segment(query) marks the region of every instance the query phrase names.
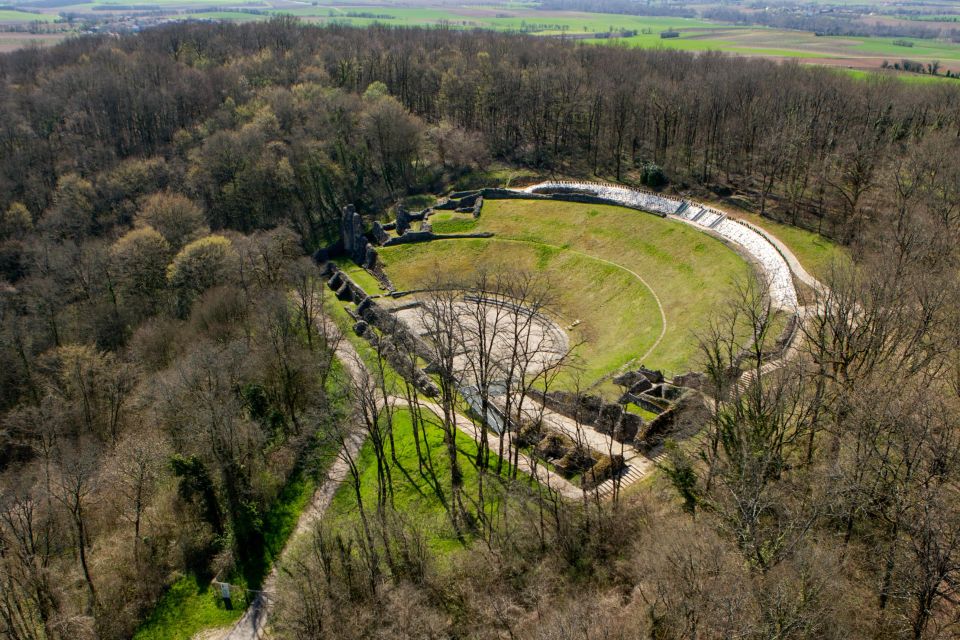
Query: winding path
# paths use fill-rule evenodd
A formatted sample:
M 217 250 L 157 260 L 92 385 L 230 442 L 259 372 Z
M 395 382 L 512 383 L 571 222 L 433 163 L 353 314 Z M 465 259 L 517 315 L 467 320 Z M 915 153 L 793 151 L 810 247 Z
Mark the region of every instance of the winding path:
M 193 640 L 261 640 L 267 636 L 266 629 L 272 607 L 271 597 L 275 590 L 279 568 L 286 556 L 293 540 L 310 532 L 329 507 L 336 493 L 349 474 L 348 458 L 357 456 L 365 439 L 362 432 L 355 432 L 348 439 L 344 449 L 339 452 L 325 479 L 318 487 L 309 505 L 302 513 L 278 560 L 272 568 L 263 585 L 240 619 L 231 627 L 203 631 L 195 636 Z M 550 469 L 529 459 L 526 455 L 520 454 L 517 461 L 520 470 L 534 477 L 545 486 L 570 499 L 583 498 L 583 490 Z M 360 382 L 369 375 L 354 345 L 336 329 L 329 320 L 325 320 L 328 324 L 326 329 L 329 335 L 338 335 L 336 355 L 354 381 Z M 476 440 L 478 426 L 465 416 L 458 413 L 454 415 L 456 428 Z M 441 406 L 429 401 L 421 400 L 420 405 L 433 413 L 439 418 L 443 414 Z M 388 401 L 393 405 L 407 405 L 404 398 L 392 397 Z

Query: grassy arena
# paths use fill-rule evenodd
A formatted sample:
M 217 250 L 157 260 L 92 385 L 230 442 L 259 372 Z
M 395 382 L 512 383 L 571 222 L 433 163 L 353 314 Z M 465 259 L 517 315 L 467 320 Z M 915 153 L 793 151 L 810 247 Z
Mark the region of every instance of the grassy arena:
M 749 265 L 723 243 L 687 225 L 621 207 L 557 202 L 509 200 L 486 202 L 481 217 L 471 229 L 496 233 L 492 240 L 456 240 L 381 249 L 386 271 L 400 289 L 427 286 L 437 273 L 462 275 L 466 279 L 481 265 L 491 269 L 502 266 L 539 273 L 552 288 L 558 309 L 567 326 L 580 321 L 569 333 L 581 368 L 580 384 L 588 387 L 606 374 L 630 362 L 660 368 L 671 374 L 684 371 L 696 365 L 697 347 L 695 332 L 704 329 L 733 293 L 736 282 L 752 276 Z M 660 299 L 667 322 L 665 332 L 656 300 Z M 463 221 L 448 218 L 443 222 L 456 223 L 460 230 L 465 230 Z

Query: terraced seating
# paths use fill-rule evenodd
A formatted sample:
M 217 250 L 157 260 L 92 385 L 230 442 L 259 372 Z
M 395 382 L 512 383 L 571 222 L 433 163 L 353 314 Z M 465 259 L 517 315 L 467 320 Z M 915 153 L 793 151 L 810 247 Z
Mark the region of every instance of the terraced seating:
M 629 206 L 667 215 L 674 215 L 685 204 L 682 200 L 668 196 L 607 183 L 600 183 L 565 181 L 550 181 L 537 184 L 523 190 L 529 193 L 537 193 L 568 190 L 572 192 L 585 192 L 611 201 Z
M 568 189 L 582 193 L 588 193 L 620 204 L 668 215 L 699 227 L 709 229 L 740 248 L 753 259 L 766 276 L 770 296 L 775 306 L 792 312 L 797 309 L 798 301 L 789 265 L 776 246 L 763 235 L 749 225 L 728 217 L 725 213 L 707 206 L 651 192 L 605 183 L 562 181 L 549 181 L 530 186 L 523 190 L 528 193 L 535 193 Z

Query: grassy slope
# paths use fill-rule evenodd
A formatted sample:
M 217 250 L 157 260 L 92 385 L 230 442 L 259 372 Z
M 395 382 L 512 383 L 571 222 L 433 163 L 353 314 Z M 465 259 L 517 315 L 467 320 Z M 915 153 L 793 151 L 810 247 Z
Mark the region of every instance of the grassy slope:
M 372 295 L 379 293 L 382 291 L 378 281 L 371 274 L 348 258 L 339 258 L 334 261 L 355 283 L 365 290 L 367 294 Z
M 235 600 L 233 611 L 228 611 L 223 607 L 219 592 L 212 588 L 204 581 L 198 583 L 197 576 L 189 575 L 178 580 L 163 597 L 151 615 L 134 636 L 134 640 L 189 640 L 197 631 L 228 625 L 240 618 L 245 607 L 245 602 Z M 264 557 L 254 560 L 248 570 L 263 578 L 275 559 L 279 556 L 295 527 L 300 515 L 309 502 L 317 486 L 317 481 L 325 466 L 312 469 L 309 473 L 297 473 L 284 488 L 271 508 L 263 517 L 266 546 Z M 231 579 L 231 583 L 242 581 Z
M 434 551 L 449 553 L 463 548 L 464 544 L 456 536 L 447 518 L 443 503 L 426 475 L 419 473 L 410 413 L 402 408 L 394 413 L 394 442 L 398 464 L 391 463 L 391 473 L 394 483 L 394 505 L 398 511 L 421 527 Z M 421 446 L 431 451 L 434 468 L 443 496 L 448 495 L 450 482 L 449 463 L 443 447 L 443 435 L 438 418 L 424 409 L 426 424 L 426 447 L 421 436 Z M 348 476 L 347 482 L 339 488 L 325 517 L 336 528 L 352 528 L 358 524 L 355 489 Z M 374 452 L 368 440 L 361 449 L 359 460 L 361 495 L 365 507 L 373 511 L 376 507 L 377 470 Z M 368 343 L 350 330 L 352 321 L 340 303 L 335 300 L 329 300 L 326 308 L 347 339 L 353 344 L 369 368 L 374 366 L 375 355 Z M 456 436 L 465 491 L 470 495 L 476 495 L 477 470 L 473 463 L 477 448 L 475 441 L 458 430 Z M 401 384 L 394 370 L 388 368 L 389 384 Z M 497 457 L 494 453 L 491 457 L 491 465 L 496 464 Z M 496 491 L 488 491 L 487 498 L 492 499 Z
M 233 610 L 227 610 L 223 607 L 219 592 L 205 582 L 198 583 L 196 576 L 189 575 L 181 578 L 173 584 L 155 608 L 150 617 L 141 627 L 134 636 L 134 640 L 189 640 L 195 633 L 204 629 L 226 626 L 240 618 L 245 607 L 245 602 L 236 601 Z
M 806 270 L 815 277 L 825 276 L 832 263 L 847 261 L 849 257 L 844 247 L 814 232 L 779 222 L 739 208 L 734 208 L 722 202 L 705 199 L 703 202 L 728 212 L 734 217 L 743 219 L 768 232 L 787 246 Z
M 431 216 L 430 220 L 434 232 L 442 234 L 447 233 L 457 233 L 470 232 L 474 231 L 478 223 L 471 214 L 458 213 L 450 211 L 440 211 Z
M 848 255 L 843 247 L 813 232 L 789 225 L 780 223 L 758 215 L 738 211 L 736 215 L 767 231 L 778 239 L 791 250 L 804 268 L 812 275 L 819 278 L 826 275 L 832 263 L 837 262 L 842 262 L 848 259 Z
M 450 524 L 442 502 L 427 475 L 419 473 L 410 413 L 404 409 L 394 414 L 394 438 L 398 464 L 390 463 L 394 489 L 394 508 L 422 529 L 434 551 L 445 552 L 464 547 Z M 426 439 L 432 454 L 434 468 L 444 501 L 449 496 L 450 478 L 449 463 L 443 443 L 443 432 L 430 412 L 423 412 L 427 416 Z M 368 440 L 362 448 L 359 458 L 361 493 L 365 509 L 372 514 L 376 507 L 377 472 L 375 454 Z M 339 488 L 326 517 L 338 527 L 345 527 L 352 523 L 357 510 L 354 485 L 348 476 L 347 481 Z M 478 472 L 472 462 L 477 450 L 475 440 L 457 431 L 457 447 L 460 454 L 459 463 L 463 472 L 465 490 L 475 497 Z
M 688 367 L 696 347 L 690 331 L 702 328 L 733 291 L 734 280 L 749 277 L 750 268 L 739 256 L 719 241 L 687 225 L 620 207 L 584 205 L 573 203 L 527 201 L 494 201 L 486 204 L 480 222 L 480 229 L 493 231 L 501 238 L 533 239 L 542 238 L 555 245 L 567 247 L 617 263 L 640 274 L 654 290 L 664 307 L 668 325 L 666 335 L 647 363 L 675 373 Z
M 760 227 L 768 231 L 787 246 L 794 254 L 806 270 L 815 277 L 821 277 L 826 275 L 832 263 L 848 261 L 848 256 L 844 248 L 817 234 L 792 226 L 779 223 L 765 218 L 754 217 L 758 218 L 754 222 Z
M 569 332 L 572 344 L 583 343 L 576 351 L 583 367 L 582 381 L 590 383 L 636 356 L 644 354 L 654 344 L 662 328 L 660 315 L 651 292 L 633 276 L 622 269 L 572 252 L 527 242 L 513 242 L 495 239 L 443 241 L 422 245 L 411 245 L 389 248 L 381 252 L 388 272 L 399 288 L 414 288 L 431 284 L 432 274 L 463 275 L 467 280 L 478 264 L 493 269 L 521 270 L 542 275 L 562 316 L 558 323 L 566 327 L 580 319 L 580 324 Z M 572 374 L 563 381 L 569 385 L 573 383 Z
M 691 331 L 704 327 L 731 292 L 734 280 L 749 275 L 747 263 L 718 241 L 686 225 L 619 207 L 567 203 L 510 200 L 486 202 L 476 229 L 495 232 L 495 240 L 451 241 L 386 249 L 381 252 L 388 272 L 400 288 L 428 282 L 434 269 L 453 274 L 472 271 L 478 261 L 537 270 L 555 285 L 558 307 L 567 320 L 582 320 L 572 338 L 585 341 L 579 352 L 585 363 L 584 381 L 592 381 L 632 359 L 642 356 L 660 333 L 659 313 L 648 289 L 626 271 L 588 258 L 594 256 L 611 261 L 641 275 L 659 296 L 667 315 L 667 335 L 645 363 L 675 374 L 689 367 L 697 349 Z

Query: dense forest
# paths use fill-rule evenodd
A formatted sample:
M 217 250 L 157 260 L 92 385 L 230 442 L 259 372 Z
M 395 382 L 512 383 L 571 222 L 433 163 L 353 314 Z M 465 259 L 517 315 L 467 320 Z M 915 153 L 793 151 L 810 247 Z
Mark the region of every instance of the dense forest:
M 280 592 L 278 632 L 285 637 L 762 638 L 951 638 L 960 633 L 960 331 L 957 242 L 960 237 L 960 89 L 951 83 L 915 85 L 893 79 L 857 80 L 826 69 L 709 54 L 589 46 L 524 36 L 440 29 L 316 28 L 279 18 L 256 24 L 174 24 L 124 37 L 88 37 L 0 56 L 0 635 L 18 640 L 130 637 L 177 575 L 234 572 L 256 586 L 272 549 L 271 507 L 288 485 L 325 452 L 350 413 L 350 394 L 321 315 L 325 295 L 308 255 L 334 240 L 342 206 L 352 202 L 370 220 L 405 198 L 501 182 L 505 175 L 593 176 L 731 203 L 822 233 L 849 247 L 856 261 L 823 276 L 828 289 L 805 294 L 823 313 L 807 331 L 807 365 L 726 401 L 724 374 L 736 349 L 721 323 L 728 317 L 770 330 L 755 300 L 732 301 L 712 334 L 700 337 L 715 397 L 702 453 L 674 452 L 663 480 L 629 501 L 590 504 L 511 502 L 512 526 L 488 530 L 458 562 L 442 562 L 419 546 L 413 564 L 385 566 L 396 539 L 356 544 L 389 551 L 359 558 L 326 539 Z

